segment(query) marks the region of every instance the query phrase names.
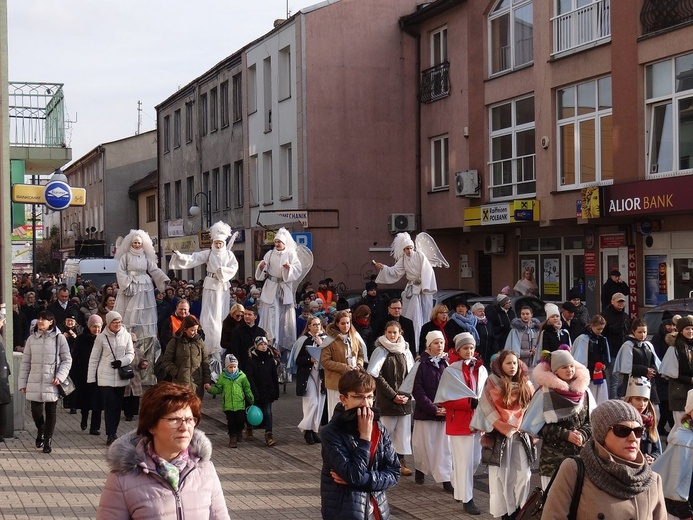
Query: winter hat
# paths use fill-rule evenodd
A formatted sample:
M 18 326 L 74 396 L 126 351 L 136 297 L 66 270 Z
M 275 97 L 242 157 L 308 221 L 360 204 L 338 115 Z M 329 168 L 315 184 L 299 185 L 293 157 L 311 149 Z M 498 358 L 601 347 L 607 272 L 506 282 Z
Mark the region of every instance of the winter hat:
M 482 310 L 484 310 L 484 306 L 482 303 L 478 302 L 471 307 L 471 311 L 474 312 L 481 309 Z
M 500 292 L 502 294 L 509 295 L 510 291 L 511 290 L 509 285 L 507 285 L 503 287 Z
M 558 349 L 560 350 L 552 351 L 550 357 L 551 371 L 554 372 L 559 369 L 568 365 L 576 363 L 569 350 L 562 350 Z
M 365 287 L 366 291 L 373 290 L 377 290 L 378 286 L 377 283 L 373 281 L 370 281 L 366 283 Z
M 632 397 L 642 397 L 650 400 L 651 384 L 647 377 L 641 376 L 637 376 L 635 377 L 631 376 L 628 378 L 627 391 L 626 389 L 625 399 Z
M 77 310 L 72 308 L 70 308 L 66 311 L 65 315 L 65 319 L 72 318 L 70 319 L 76 320 L 77 318 Z
M 97 314 L 94 314 L 90 316 L 88 320 L 87 325 L 89 328 L 94 325 L 96 324 L 103 325 L 103 321 L 101 317 Z
M 498 294 L 496 298 L 497 302 L 498 302 L 499 306 L 502 306 L 506 304 L 506 303 L 510 301 L 510 298 L 505 294 Z
M 559 315 L 560 313 L 559 309 L 557 305 L 552 303 L 546 303 L 544 307 L 545 313 L 547 318 L 548 318 L 555 315 Z
M 267 345 L 269 345 L 269 342 L 266 337 L 262 336 L 259 336 L 254 339 L 254 346 L 256 347 L 263 343 Z
M 227 354 L 225 358 L 225 367 L 230 365 L 234 365 L 238 366 L 238 359 L 232 354 Z
M 676 323 L 677 330 L 678 332 L 682 332 L 684 328 L 688 327 L 689 326 L 693 326 L 693 315 L 689 315 L 679 319 Z
M 693 413 L 693 389 L 688 391 L 687 397 L 684 410 L 684 413 L 690 415 Z
M 109 311 L 106 315 L 106 325 L 109 326 L 113 320 L 117 319 L 122 321 L 122 317 L 121 314 L 115 311 Z
M 452 304 L 452 308 L 455 309 L 459 306 L 462 305 L 468 308 L 469 310 L 469 305 L 466 298 L 462 296 L 460 296 L 455 299 Z
M 562 304 L 562 309 L 573 313 L 577 312 L 577 308 L 571 301 L 567 301 Z
M 603 445 L 606 436 L 612 426 L 624 421 L 634 421 L 642 426 L 642 421 L 640 413 L 630 404 L 618 399 L 612 399 L 604 402 L 595 408 L 591 415 L 591 420 L 593 437 L 596 442 Z
M 342 310 L 346 310 L 350 308 L 348 302 L 345 298 L 341 297 L 337 300 L 336 309 L 337 311 Z
M 470 344 L 476 347 L 476 343 L 474 337 L 469 332 L 463 332 L 456 335 L 453 340 L 455 345 L 455 350 L 458 350 L 464 346 Z
M 568 291 L 568 298 L 569 300 L 581 298 L 580 290 L 574 287 Z
M 613 270 L 610 272 L 610 276 L 621 276 L 621 272 L 617 270 Z
M 430 346 L 430 345 L 434 340 L 438 339 L 445 340 L 443 333 L 440 331 L 435 330 L 428 333 L 427 334 L 425 339 L 426 341 L 426 347 Z

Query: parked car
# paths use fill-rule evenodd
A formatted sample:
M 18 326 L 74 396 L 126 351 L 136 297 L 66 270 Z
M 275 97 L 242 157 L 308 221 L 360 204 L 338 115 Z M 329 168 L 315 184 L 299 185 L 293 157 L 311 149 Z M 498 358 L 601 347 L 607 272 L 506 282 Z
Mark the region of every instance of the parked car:
M 528 306 L 532 309 L 533 317 L 543 321 L 546 319 L 546 314 L 544 308 L 545 302 L 542 300 L 533 296 L 509 296 L 514 310 L 517 316 L 519 317 L 521 308 L 524 306 Z M 480 296 L 468 298 L 470 306 L 477 302 L 481 303 L 487 307 L 492 304 L 496 303 L 496 297 L 492 296 Z M 561 302 L 558 302 L 559 307 Z
M 643 317 L 648 329 L 648 340 L 657 332 L 662 321 L 662 316 L 665 311 L 669 312 L 673 315 L 679 314 L 677 315 L 685 316 L 693 313 L 693 299 L 686 298 L 672 299 L 662 304 L 647 311 Z
M 475 298 L 482 297 L 477 293 L 461 289 L 444 289 L 436 292 L 433 297 L 433 305 L 443 304 L 447 306 L 449 310 L 454 311 L 454 301 L 460 297 L 464 297 L 469 301 L 470 298 Z
M 364 290 L 348 290 L 340 294 L 340 297 L 343 297 L 349 302 L 349 306 L 353 311 L 356 306 L 363 296 Z M 378 288 L 378 293 L 386 304 L 392 299 L 397 298 L 401 298 L 402 289 L 382 289 Z

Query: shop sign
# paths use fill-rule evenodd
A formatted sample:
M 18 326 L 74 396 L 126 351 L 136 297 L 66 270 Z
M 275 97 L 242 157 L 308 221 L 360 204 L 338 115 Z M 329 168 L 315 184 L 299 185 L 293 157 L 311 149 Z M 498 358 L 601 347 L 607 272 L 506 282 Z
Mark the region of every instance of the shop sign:
M 180 237 L 184 236 L 183 219 L 176 219 L 172 220 L 169 220 L 167 224 L 167 233 L 169 237 Z
M 534 199 L 521 199 L 505 203 L 490 204 L 479 206 L 473 206 L 464 209 L 464 226 L 492 225 L 534 221 L 537 222 L 540 220 L 540 208 L 539 201 Z
M 584 272 L 585 276 L 597 276 L 597 271 L 596 252 L 594 251 L 584 251 Z
M 636 251 L 634 246 L 628 246 L 628 278 L 629 294 L 628 303 L 630 316 L 634 317 L 638 316 L 638 301 L 637 278 L 637 270 Z
M 509 207 L 508 204 L 499 204 L 497 205 L 490 205 L 482 206 L 481 215 L 481 225 L 491 225 L 509 223 L 510 219 Z
M 693 210 L 693 200 L 686 190 L 682 190 L 682 185 L 693 178 L 687 177 L 683 180 L 677 177 L 611 185 L 602 187 L 604 196 L 604 206 L 609 216 L 620 216 L 650 214 L 659 214 L 663 213 Z
M 191 253 L 198 250 L 198 237 L 195 235 L 165 239 L 161 241 L 163 248 L 165 254 L 170 254 L 173 250 L 177 250 L 183 253 Z
M 624 233 L 618 233 L 616 234 L 610 234 L 600 235 L 600 248 L 604 249 L 607 248 L 613 248 L 622 247 L 626 245 L 626 239 Z

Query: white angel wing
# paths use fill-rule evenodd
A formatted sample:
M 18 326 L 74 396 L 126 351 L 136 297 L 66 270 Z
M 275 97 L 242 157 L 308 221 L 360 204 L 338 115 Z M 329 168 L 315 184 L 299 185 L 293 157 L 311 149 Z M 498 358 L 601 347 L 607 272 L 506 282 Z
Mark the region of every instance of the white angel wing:
M 309 248 L 304 245 L 297 245 L 296 250 L 297 255 L 302 267 L 301 277 L 292 284 L 293 288 L 293 292 L 295 293 L 297 288 L 298 288 L 309 272 L 312 268 L 314 261 L 313 253 Z
M 232 251 L 232 248 L 235 242 L 235 241 L 239 235 L 239 231 L 235 231 L 231 236 L 229 241 L 227 245 L 227 249 L 228 251 Z
M 425 255 L 433 267 L 442 267 L 449 268 L 449 264 L 442 254 L 435 241 L 427 232 L 420 232 L 415 239 L 416 250 Z

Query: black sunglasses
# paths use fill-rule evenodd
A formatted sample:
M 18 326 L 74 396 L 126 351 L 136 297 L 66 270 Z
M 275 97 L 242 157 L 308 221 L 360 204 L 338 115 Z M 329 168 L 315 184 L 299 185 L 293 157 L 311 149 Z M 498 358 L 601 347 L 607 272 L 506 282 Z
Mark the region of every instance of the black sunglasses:
M 620 438 L 626 438 L 633 432 L 636 438 L 641 438 L 644 431 L 644 427 L 640 426 L 633 428 L 619 424 L 614 425 L 610 428 L 616 436 Z

